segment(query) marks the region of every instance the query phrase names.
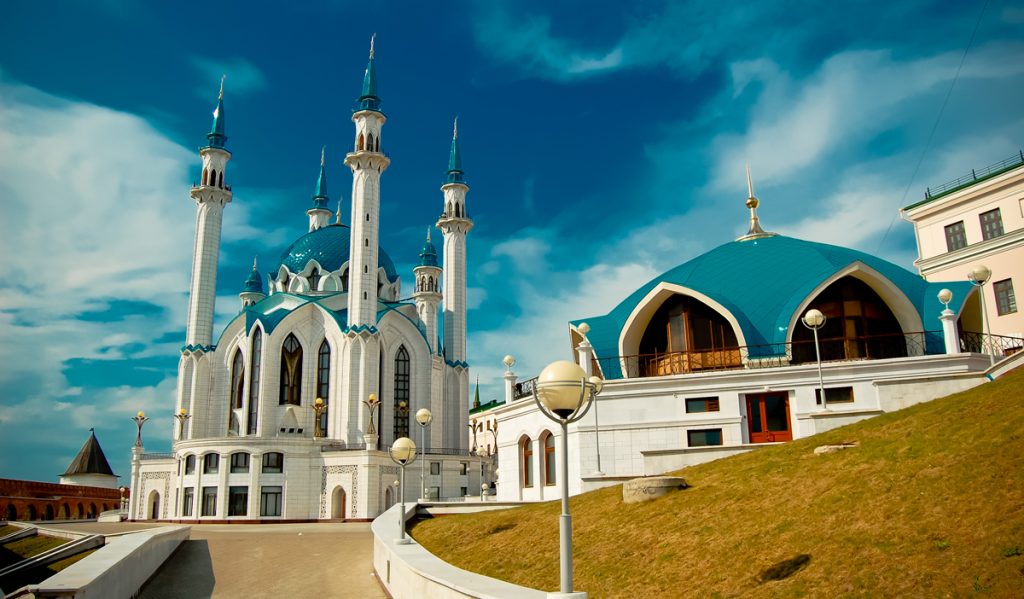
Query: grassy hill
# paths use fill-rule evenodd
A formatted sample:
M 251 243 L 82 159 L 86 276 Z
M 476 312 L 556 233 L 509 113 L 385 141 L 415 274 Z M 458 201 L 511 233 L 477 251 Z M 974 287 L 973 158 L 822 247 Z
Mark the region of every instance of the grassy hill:
M 804 439 L 680 471 L 692 488 L 647 503 L 626 505 L 621 502 L 621 485 L 573 497 L 575 586 L 596 597 L 957 597 L 961 596 L 1024 597 L 1024 368 L 995 381 L 965 392 Z M 415 525 L 412 535 L 431 552 L 464 569 L 551 592 L 558 589 L 558 503 L 550 502 L 506 510 L 426 520 Z M 857 440 L 859 446 L 833 454 L 814 455 L 817 445 Z M 799 569 L 781 580 L 764 580 L 766 571 L 782 563 Z

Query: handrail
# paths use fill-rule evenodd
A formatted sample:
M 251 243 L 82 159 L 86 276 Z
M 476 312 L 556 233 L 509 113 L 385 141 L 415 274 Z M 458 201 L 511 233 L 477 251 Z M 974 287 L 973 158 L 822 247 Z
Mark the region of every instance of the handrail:
M 925 199 L 931 199 L 946 194 L 975 182 L 1001 173 L 1019 165 L 1024 163 L 1024 150 L 1019 150 L 1018 154 L 981 169 L 972 169 L 971 173 L 958 178 L 933 188 L 926 188 Z
M 174 459 L 175 455 L 173 452 L 150 452 L 148 453 L 142 453 L 140 456 L 140 460 Z

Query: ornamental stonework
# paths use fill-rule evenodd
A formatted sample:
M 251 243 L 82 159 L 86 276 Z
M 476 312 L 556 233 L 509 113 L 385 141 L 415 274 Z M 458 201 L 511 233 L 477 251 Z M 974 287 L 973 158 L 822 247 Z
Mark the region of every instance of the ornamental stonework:
M 324 520 L 327 516 L 327 479 L 329 474 L 351 474 L 350 488 L 351 490 L 350 513 L 350 517 L 355 517 L 358 503 L 359 492 L 358 479 L 358 467 L 353 465 L 342 465 L 338 466 L 326 466 L 322 467 L 322 475 L 320 495 L 320 503 L 319 518 Z

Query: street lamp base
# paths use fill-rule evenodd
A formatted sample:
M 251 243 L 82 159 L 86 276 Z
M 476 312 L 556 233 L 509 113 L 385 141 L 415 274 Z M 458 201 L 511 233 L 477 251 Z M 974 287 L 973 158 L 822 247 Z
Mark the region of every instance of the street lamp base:
M 401 538 L 395 539 L 395 544 L 398 545 L 406 545 L 413 544 L 413 540 L 411 538 L 405 537 L 407 538 Z
M 587 599 L 588 595 L 586 592 L 571 592 L 567 593 L 555 592 L 550 592 L 546 595 L 548 599 Z
M 605 476 L 605 473 L 600 470 L 596 470 L 590 474 L 593 477 L 601 477 Z

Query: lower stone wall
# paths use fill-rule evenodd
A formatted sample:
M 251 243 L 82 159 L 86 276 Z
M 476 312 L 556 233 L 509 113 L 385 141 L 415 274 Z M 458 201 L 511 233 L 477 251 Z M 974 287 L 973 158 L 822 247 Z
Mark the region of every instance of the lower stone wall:
M 0 519 L 10 521 L 61 520 L 88 519 L 97 518 L 100 512 L 120 508 L 120 495 L 117 489 L 51 483 L 0 478 Z

